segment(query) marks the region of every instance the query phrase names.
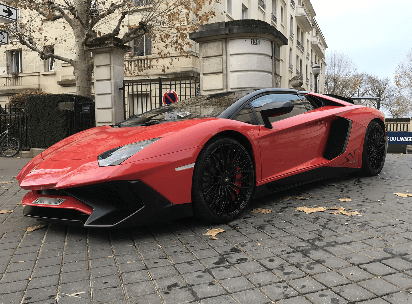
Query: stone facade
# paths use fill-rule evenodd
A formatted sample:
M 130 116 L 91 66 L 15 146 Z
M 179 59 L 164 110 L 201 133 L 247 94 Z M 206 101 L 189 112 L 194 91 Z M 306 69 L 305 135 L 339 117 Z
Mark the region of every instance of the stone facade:
M 230 79 L 230 84 L 225 84 L 220 73 L 224 73 L 229 64 L 223 56 L 205 56 L 199 53 L 199 47 L 196 43 L 191 50 L 189 57 L 183 57 L 179 54 L 172 51 L 170 57 L 178 60 L 174 60 L 172 65 L 167 64 L 171 58 L 158 58 L 155 54 L 143 56 L 134 56 L 133 51 L 126 53 L 124 66 L 126 80 L 146 78 L 156 78 L 161 76 L 174 77 L 195 77 L 200 75 L 201 67 L 205 72 L 203 77 L 208 77 L 208 82 L 236 89 L 238 80 L 245 76 L 244 69 L 254 69 L 260 76 L 254 77 L 253 72 L 249 73 L 250 80 L 254 81 L 265 73 L 272 73 L 274 81 L 265 81 L 258 84 L 279 87 L 292 87 L 291 79 L 296 76 L 300 76 L 303 80 L 302 88 L 309 91 L 314 90 L 314 78 L 312 72 L 312 66 L 316 64 L 321 65 L 322 71 L 318 78 L 319 93 L 324 91 L 325 51 L 327 45 L 320 29 L 314 18 L 316 14 L 309 0 L 222 0 L 218 3 L 213 5 L 216 15 L 209 23 L 214 23 L 245 19 L 263 20 L 287 38 L 287 45 L 275 45 L 273 51 L 269 49 L 270 39 L 261 38 L 259 51 L 253 59 L 245 61 L 245 55 L 248 51 L 246 47 L 252 48 L 250 41 L 231 41 L 227 44 L 222 42 L 214 44 L 215 52 L 230 53 L 230 63 L 229 68 L 235 71 Z M 75 93 L 75 84 L 72 67 L 66 63 L 58 61 L 53 62 L 41 60 L 37 54 L 17 44 L 4 46 L 0 46 L 0 105 L 4 105 L 11 96 L 22 91 L 39 89 L 51 93 Z M 53 46 L 56 53 L 69 57 L 73 49 L 73 41 L 68 40 L 64 43 Z M 58 32 L 63 30 L 63 24 L 54 23 L 50 30 Z M 270 55 L 275 58 L 273 66 L 269 67 Z M 170 68 L 164 73 L 161 68 L 165 63 Z M 138 73 L 136 71 L 150 66 L 151 68 Z M 151 45 L 155 46 L 157 42 L 153 41 Z M 19 61 L 16 67 L 15 59 Z

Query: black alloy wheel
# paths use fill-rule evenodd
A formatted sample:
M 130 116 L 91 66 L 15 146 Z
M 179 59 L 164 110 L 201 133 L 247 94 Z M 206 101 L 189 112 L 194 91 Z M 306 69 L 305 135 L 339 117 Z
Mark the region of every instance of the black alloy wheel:
M 192 195 L 194 212 L 195 216 L 200 219 L 215 223 L 222 223 L 230 221 L 237 217 L 240 213 L 246 209 L 252 197 L 255 184 L 255 174 L 253 162 L 247 150 L 236 140 L 229 138 L 220 138 L 208 144 L 202 151 L 199 156 L 194 169 Z
M 365 138 L 364 142 L 362 160 L 362 170 L 364 174 L 368 176 L 372 176 L 376 175 L 380 173 L 384 165 L 386 156 L 386 139 L 384 130 L 376 121 L 372 121 L 368 126 L 365 134 Z

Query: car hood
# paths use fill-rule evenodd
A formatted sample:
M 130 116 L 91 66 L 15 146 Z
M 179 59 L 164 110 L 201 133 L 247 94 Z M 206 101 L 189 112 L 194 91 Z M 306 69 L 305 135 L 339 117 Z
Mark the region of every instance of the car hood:
M 73 135 L 55 144 L 36 157 L 25 166 L 16 177 L 20 182 L 20 186 L 28 190 L 41 188 L 46 189 L 57 187 L 72 176 L 73 180 L 80 173 L 87 175 L 92 179 L 107 179 L 117 170 L 121 170 L 120 166 L 99 167 L 97 157 L 104 152 L 117 147 L 149 139 L 162 138 L 140 151 L 122 163 L 127 167 L 127 163 L 137 162 L 146 159 L 202 146 L 203 137 L 199 136 L 199 128 L 205 130 L 199 125 L 217 122 L 225 123 L 223 119 L 209 118 L 173 122 L 163 123 L 158 125 L 134 127 L 124 127 L 120 128 L 107 126 L 93 128 Z
M 121 146 L 145 140 L 156 138 L 166 138 L 169 136 L 175 136 L 178 132 L 209 119 L 197 119 L 184 121 L 164 123 L 158 125 L 133 127 L 122 127 L 122 128 L 107 126 L 93 128 L 74 135 L 59 142 L 48 149 L 41 154 L 42 160 L 53 160 L 57 161 L 72 160 L 83 160 L 92 158 L 97 160 L 97 156 L 108 150 Z M 169 153 L 174 151 L 168 151 Z

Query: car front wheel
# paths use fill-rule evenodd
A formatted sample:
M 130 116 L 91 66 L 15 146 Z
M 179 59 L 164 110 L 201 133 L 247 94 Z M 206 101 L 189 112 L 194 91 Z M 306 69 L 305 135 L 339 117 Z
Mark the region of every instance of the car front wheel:
M 236 140 L 229 138 L 220 138 L 206 145 L 200 153 L 194 169 L 192 193 L 194 215 L 200 219 L 215 223 L 221 223 L 228 222 L 236 218 L 240 213 L 246 209 L 252 197 L 255 184 L 255 175 L 253 162 L 247 150 Z

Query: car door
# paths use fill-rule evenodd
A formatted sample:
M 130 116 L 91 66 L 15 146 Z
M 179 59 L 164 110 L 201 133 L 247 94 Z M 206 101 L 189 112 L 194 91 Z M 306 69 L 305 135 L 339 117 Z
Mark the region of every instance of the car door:
M 261 125 L 258 140 L 260 146 L 262 173 L 261 179 L 263 182 L 294 173 L 306 167 L 315 165 L 319 162 L 323 162 L 322 154 L 327 138 L 327 127 L 324 118 L 321 114 L 315 115 L 309 115 L 314 108 L 306 98 L 292 93 L 280 93 L 276 94 L 269 94 L 261 96 L 250 102 L 251 106 L 255 109 L 259 120 L 261 120 L 259 109 L 265 104 L 271 102 L 280 102 L 291 101 L 294 105 L 294 109 L 290 113 L 276 117 L 270 118 L 272 125 L 272 130 L 263 126 L 263 121 L 259 121 Z

